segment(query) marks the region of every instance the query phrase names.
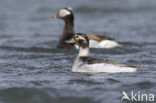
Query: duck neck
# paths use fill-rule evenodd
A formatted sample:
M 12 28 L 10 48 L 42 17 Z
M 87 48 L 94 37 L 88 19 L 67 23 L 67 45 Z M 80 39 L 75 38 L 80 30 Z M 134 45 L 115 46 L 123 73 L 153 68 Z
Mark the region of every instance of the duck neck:
M 79 51 L 79 55 L 77 56 L 82 57 L 83 56 L 88 57 L 89 55 L 89 48 L 87 46 L 86 48 L 80 47 Z
M 65 26 L 64 27 L 63 34 L 66 34 L 66 36 L 69 32 L 71 34 L 72 33 L 73 35 L 74 31 L 74 23 L 73 19 L 67 19 L 63 20 L 65 21 Z
M 59 39 L 60 43 L 60 44 L 64 44 L 64 41 L 68 40 L 72 38 L 74 34 L 74 24 L 73 19 L 64 19 L 65 24 L 64 28 L 63 33 L 61 36 L 60 41 Z

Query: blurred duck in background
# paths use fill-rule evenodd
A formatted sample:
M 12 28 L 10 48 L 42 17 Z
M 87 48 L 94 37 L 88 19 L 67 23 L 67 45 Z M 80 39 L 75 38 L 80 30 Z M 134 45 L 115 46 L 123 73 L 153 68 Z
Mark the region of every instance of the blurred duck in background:
M 57 47 L 60 48 L 74 48 L 78 49 L 79 46 L 77 44 L 67 43 L 64 41 L 71 39 L 74 35 L 75 31 L 74 33 L 74 14 L 72 10 L 73 9 L 69 7 L 67 8 L 60 9 L 58 13 L 53 16 L 55 19 L 59 18 L 63 20 L 65 22 L 65 26 L 64 27 L 63 32 L 59 40 L 59 43 Z M 104 36 L 89 34 L 85 34 L 87 35 L 89 39 L 89 44 L 90 42 L 89 47 L 92 48 L 113 48 L 121 46 L 120 44 L 115 41 L 114 41 L 108 37 Z

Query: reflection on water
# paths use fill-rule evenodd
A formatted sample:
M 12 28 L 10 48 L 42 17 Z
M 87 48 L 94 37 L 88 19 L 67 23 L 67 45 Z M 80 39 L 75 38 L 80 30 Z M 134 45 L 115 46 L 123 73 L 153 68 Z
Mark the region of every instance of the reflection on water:
M 155 88 L 156 78 L 155 66 L 156 60 L 156 46 L 155 48 L 156 42 L 156 21 L 155 23 L 156 15 L 156 0 L 87 0 L 82 0 L 76 1 L 68 0 L 60 1 L 48 0 L 44 1 L 38 0 L 27 0 L 23 1 L 17 0 L 1 0 L 0 3 L 0 102 L 9 103 L 83 103 L 109 103 L 107 102 L 118 103 L 120 102 L 123 90 L 129 92 L 132 90 L 156 94 Z M 93 33 L 101 35 L 106 35 L 122 43 L 124 47 L 112 49 L 91 49 L 91 56 L 108 59 L 114 61 L 123 63 L 141 68 L 137 73 L 124 73 L 110 74 L 102 73 L 94 74 L 72 73 L 71 68 L 79 50 L 61 50 L 56 48 L 57 43 L 63 27 L 63 22 L 60 20 L 53 20 L 51 16 L 61 8 L 67 6 L 72 6 L 75 12 L 75 32 Z

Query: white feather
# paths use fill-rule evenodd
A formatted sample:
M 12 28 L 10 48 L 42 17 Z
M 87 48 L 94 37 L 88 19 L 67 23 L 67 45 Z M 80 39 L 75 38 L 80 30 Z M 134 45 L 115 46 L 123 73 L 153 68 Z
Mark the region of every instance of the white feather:
M 84 48 L 80 47 L 79 53 L 78 57 L 83 56 L 89 56 L 89 48 Z
M 95 73 L 102 72 L 112 73 L 125 72 L 134 72 L 138 69 L 136 68 L 130 67 L 126 67 L 116 66 L 112 64 L 103 63 L 97 64 L 83 64 L 82 66 L 82 63 L 77 63 L 79 62 L 75 63 L 74 64 L 74 65 L 72 69 L 72 72 L 91 72 Z
M 79 49 L 79 46 L 76 44 L 74 45 L 76 49 Z
M 99 42 L 95 40 L 89 40 L 89 47 L 92 48 L 113 48 L 121 46 L 120 44 L 115 41 L 109 40 L 104 40 L 100 42 Z
M 61 9 L 59 12 L 59 16 L 62 17 L 64 17 L 68 15 L 72 15 L 71 14 L 68 10 L 64 9 Z

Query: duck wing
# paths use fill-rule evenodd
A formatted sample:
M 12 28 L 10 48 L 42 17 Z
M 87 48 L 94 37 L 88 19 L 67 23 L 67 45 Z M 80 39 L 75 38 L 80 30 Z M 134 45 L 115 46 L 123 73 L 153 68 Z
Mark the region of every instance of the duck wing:
M 104 40 L 112 40 L 114 39 L 104 36 L 91 34 L 87 34 L 88 38 L 92 40 L 95 40 L 100 42 Z
M 100 59 L 89 57 L 80 57 L 80 61 L 81 60 L 86 63 L 88 64 L 92 64 L 105 63 L 111 64 L 117 66 L 126 66 L 126 65 L 114 62 L 108 60 Z

